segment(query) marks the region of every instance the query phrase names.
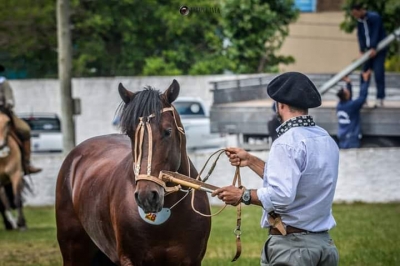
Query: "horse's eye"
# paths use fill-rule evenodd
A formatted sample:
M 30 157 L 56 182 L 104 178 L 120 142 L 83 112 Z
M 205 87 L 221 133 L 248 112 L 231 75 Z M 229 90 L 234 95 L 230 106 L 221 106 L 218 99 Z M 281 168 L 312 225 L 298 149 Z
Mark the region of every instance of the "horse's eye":
M 164 137 L 169 137 L 170 136 L 172 132 L 172 128 L 167 128 L 169 129 L 165 129 L 164 132 Z

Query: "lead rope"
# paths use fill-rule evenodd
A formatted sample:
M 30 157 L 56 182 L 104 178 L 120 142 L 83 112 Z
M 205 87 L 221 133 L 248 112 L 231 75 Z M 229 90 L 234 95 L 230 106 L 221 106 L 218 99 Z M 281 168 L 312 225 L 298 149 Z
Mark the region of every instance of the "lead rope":
M 234 257 L 231 262 L 235 261 L 240 257 L 242 248 L 241 247 L 241 237 L 240 239 L 241 233 L 241 200 L 240 198 L 236 205 L 237 211 L 237 220 L 236 227 L 234 231 L 236 238 L 236 253 Z M 201 170 L 196 179 L 200 181 L 201 174 L 210 160 L 215 154 L 219 153 L 217 157 L 209 171 L 206 177 L 203 181 L 204 183 L 208 179 L 215 168 L 216 164 L 220 157 L 225 151 L 224 149 L 220 149 L 213 153 L 208 159 Z M 191 205 L 194 212 L 204 217 L 211 217 L 215 216 L 219 214 L 226 208 L 227 204 L 226 204 L 218 211 L 214 214 L 204 214 L 195 209 L 194 205 L 195 189 L 192 189 Z M 236 187 L 236 182 L 238 187 L 244 190 L 241 183 L 240 167 L 236 166 L 235 174 L 233 180 L 232 185 Z M 189 177 L 190 175 L 190 168 L 189 169 Z M 190 167 L 190 162 L 188 166 Z

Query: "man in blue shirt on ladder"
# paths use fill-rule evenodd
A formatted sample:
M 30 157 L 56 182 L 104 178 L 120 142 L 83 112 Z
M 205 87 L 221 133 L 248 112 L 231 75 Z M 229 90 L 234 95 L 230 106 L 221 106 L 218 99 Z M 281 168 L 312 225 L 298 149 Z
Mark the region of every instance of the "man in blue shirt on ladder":
M 341 89 L 336 93 L 340 101 L 337 106 L 338 128 L 338 132 L 339 148 L 343 149 L 358 148 L 360 147 L 361 132 L 360 117 L 360 111 L 362 107 L 366 101 L 368 93 L 369 81 L 371 70 L 366 71 L 361 74 L 360 94 L 358 98 L 354 100 L 352 98 L 352 87 L 351 80 L 347 77 L 343 78 L 346 83 L 346 88 Z
M 371 49 L 370 59 L 364 64 L 363 69 L 364 72 L 370 69 L 372 69 L 374 73 L 377 90 L 377 99 L 374 107 L 383 106 L 383 101 L 385 97 L 385 70 L 384 66 L 387 48 L 384 49 L 378 52 L 376 50 L 379 42 L 386 38 L 386 34 L 382 20 L 378 13 L 365 10 L 361 4 L 353 4 L 351 7 L 351 15 L 358 21 L 357 26 L 357 32 L 360 51 L 361 55 Z

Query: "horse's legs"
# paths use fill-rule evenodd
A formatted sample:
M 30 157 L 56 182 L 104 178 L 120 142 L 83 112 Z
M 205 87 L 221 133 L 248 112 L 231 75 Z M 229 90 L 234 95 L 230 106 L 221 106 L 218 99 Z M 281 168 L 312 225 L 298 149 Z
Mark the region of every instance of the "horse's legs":
M 11 209 L 4 187 L 0 187 L 0 212 L 4 222 L 5 228 L 7 230 L 12 230 L 17 228 L 17 224 L 12 214 Z
M 19 170 L 17 171 L 11 175 L 11 180 L 14 197 L 14 203 L 16 207 L 18 214 L 18 219 L 17 223 L 18 227 L 22 230 L 26 230 L 26 222 L 23 211 L 22 195 L 23 185 L 23 175 L 22 171 Z

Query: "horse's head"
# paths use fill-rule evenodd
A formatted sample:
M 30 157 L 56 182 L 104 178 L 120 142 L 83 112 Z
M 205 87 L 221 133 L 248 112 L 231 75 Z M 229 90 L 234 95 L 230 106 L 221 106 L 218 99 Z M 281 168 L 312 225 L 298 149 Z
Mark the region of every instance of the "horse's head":
M 157 212 L 162 209 L 164 202 L 164 183 L 158 177 L 161 170 L 177 171 L 181 167 L 182 155 L 186 148 L 186 142 L 180 118 L 176 110 L 172 107 L 172 103 L 178 97 L 180 88 L 178 83 L 175 79 L 168 89 L 163 94 L 149 86 L 140 92 L 134 93 L 124 88 L 122 84 L 119 84 L 119 93 L 125 104 L 121 110 L 120 115 L 120 124 L 122 131 L 130 137 L 132 145 L 132 153 L 134 157 L 134 167 L 136 187 L 135 196 L 136 202 L 146 213 Z
M 8 156 L 10 150 L 8 146 L 8 137 L 10 132 L 10 128 L 11 120 L 9 116 L 4 112 L 0 110 L 0 158 L 3 158 Z

